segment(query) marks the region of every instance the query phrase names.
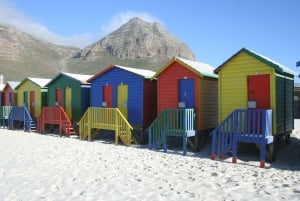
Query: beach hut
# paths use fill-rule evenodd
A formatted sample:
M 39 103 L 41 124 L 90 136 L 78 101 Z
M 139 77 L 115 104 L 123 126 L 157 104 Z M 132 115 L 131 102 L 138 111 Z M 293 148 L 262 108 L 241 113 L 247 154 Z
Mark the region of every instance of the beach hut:
M 242 48 L 217 68 L 213 71 L 219 76 L 219 120 L 220 124 L 224 120 L 236 109 L 255 109 L 272 110 L 272 133 L 276 140 L 283 136 L 289 141 L 290 134 L 294 127 L 294 114 L 293 116 L 294 98 L 293 92 L 294 88 L 294 76 L 295 72 L 281 64 L 274 61 L 267 57 L 246 48 Z M 254 120 L 249 120 L 251 124 L 255 124 Z
M 117 108 L 121 111 L 122 115 L 126 118 L 133 128 L 133 133 L 137 135 L 138 140 L 140 143 L 145 141 L 145 136 L 142 131 L 152 122 L 156 115 L 156 80 L 149 80 L 156 73 L 152 71 L 117 65 L 112 65 L 101 71 L 87 81 L 91 83 L 91 107 Z
M 16 86 L 15 90 L 17 90 L 17 106 L 26 106 L 29 112 L 32 117 L 37 118 L 40 114 L 42 107 L 47 105 L 47 91 L 46 84 L 52 79 L 38 78 L 26 78 Z
M 219 123 L 230 114 L 235 108 L 245 109 L 254 107 L 258 109 L 272 109 L 273 113 L 273 134 L 276 135 L 288 134 L 293 130 L 294 124 L 293 110 L 294 104 L 294 71 L 260 54 L 245 48 L 244 47 L 222 64 L 214 72 L 219 75 Z
M 195 114 L 194 125 L 194 129 L 198 134 L 203 133 L 213 128 L 217 125 L 218 109 L 218 76 L 213 73 L 214 68 L 208 64 L 198 62 L 180 58 L 178 57 L 173 57 L 170 61 L 161 68 L 153 77 L 153 79 L 157 79 L 158 94 L 157 99 L 158 104 L 157 111 L 160 116 L 165 109 L 193 109 Z M 194 144 L 195 148 L 201 144 Z M 158 115 L 157 119 L 159 119 Z
M 13 106 L 17 104 L 17 91 L 16 93 L 15 89 L 20 83 L 21 82 L 11 81 L 7 81 L 4 87 L 3 92 L 3 105 L 6 106 Z
M 85 111 L 89 107 L 90 101 L 90 84 L 86 81 L 93 76 L 92 75 L 74 74 L 72 73 L 60 72 L 49 82 L 48 82 L 46 86 L 48 89 L 48 106 L 62 106 L 67 114 L 70 120 L 78 122 Z

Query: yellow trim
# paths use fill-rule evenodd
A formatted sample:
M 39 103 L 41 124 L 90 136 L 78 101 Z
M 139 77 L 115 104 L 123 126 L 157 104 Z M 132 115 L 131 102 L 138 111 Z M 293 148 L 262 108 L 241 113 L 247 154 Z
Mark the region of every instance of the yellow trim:
M 129 117 L 128 116 L 128 85 L 120 84 L 122 85 L 118 85 L 117 94 L 117 106 L 120 111 L 121 111 L 125 118 Z
M 72 89 L 70 88 L 65 88 L 65 109 L 67 114 L 70 119 L 72 119 Z

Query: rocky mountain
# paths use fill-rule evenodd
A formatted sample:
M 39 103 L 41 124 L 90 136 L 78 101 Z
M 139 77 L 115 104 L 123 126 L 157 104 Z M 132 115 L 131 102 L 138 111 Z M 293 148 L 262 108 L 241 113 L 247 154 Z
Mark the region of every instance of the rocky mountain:
M 161 57 L 170 58 L 175 55 L 181 57 L 192 60 L 195 59 L 195 56 L 183 42 L 179 41 L 176 37 L 172 35 L 161 27 L 158 23 L 149 23 L 142 20 L 136 17 L 132 19 L 127 23 L 122 26 L 118 29 L 105 37 L 98 42 L 88 47 L 83 50 L 81 56 L 92 60 L 96 59 L 99 52 L 107 51 L 112 55 L 118 58 L 125 59 L 135 59 L 159 56 Z
M 133 18 L 127 23 L 123 25 L 118 29 L 104 37 L 99 41 L 81 50 L 77 48 L 61 46 L 49 43 L 35 38 L 12 27 L 0 25 L 0 68 L 5 80 L 21 80 L 26 77 L 38 77 L 51 78 L 60 71 L 64 71 L 73 73 L 92 74 L 96 73 L 105 68 L 111 64 L 115 64 L 153 70 L 155 71 L 162 67 L 173 55 L 192 60 L 196 59 L 194 53 L 182 42 L 163 28 L 157 23 L 149 23 L 144 21 L 139 18 Z

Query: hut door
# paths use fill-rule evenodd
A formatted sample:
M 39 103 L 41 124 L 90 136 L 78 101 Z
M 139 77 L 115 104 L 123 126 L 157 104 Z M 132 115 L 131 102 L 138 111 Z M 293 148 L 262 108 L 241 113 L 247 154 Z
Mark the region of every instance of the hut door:
M 72 89 L 70 88 L 66 88 L 65 91 L 65 109 L 67 114 L 70 119 L 72 119 Z
M 111 85 L 107 85 L 103 87 L 103 101 L 102 105 L 103 107 L 107 107 L 111 108 L 112 106 L 112 87 Z
M 195 102 L 194 85 L 194 79 L 181 79 L 183 80 L 179 80 L 179 107 L 191 108 L 195 108 Z
M 118 96 L 117 98 L 118 106 L 117 106 L 118 108 L 124 116 L 126 119 L 128 116 L 128 106 L 127 108 L 128 104 L 128 85 L 118 85 Z
M 23 99 L 23 101 L 26 107 L 29 108 L 28 105 L 29 107 L 28 102 L 28 91 L 24 91 L 23 94 L 24 101 Z
M 9 92 L 9 100 L 7 105 L 11 105 L 11 106 L 15 105 L 14 102 L 14 92 Z
M 34 116 L 35 112 L 35 92 L 34 91 L 30 91 L 30 107 L 29 105 L 30 109 L 30 115 L 33 116 Z
M 56 101 L 55 105 L 57 106 L 61 106 L 62 104 L 62 90 L 58 88 L 57 90 L 56 88 L 56 94 L 55 99 L 56 97 L 55 101 Z
M 248 76 L 248 101 L 256 101 L 256 108 L 259 109 L 270 109 L 270 75 L 250 75 L 252 76 Z

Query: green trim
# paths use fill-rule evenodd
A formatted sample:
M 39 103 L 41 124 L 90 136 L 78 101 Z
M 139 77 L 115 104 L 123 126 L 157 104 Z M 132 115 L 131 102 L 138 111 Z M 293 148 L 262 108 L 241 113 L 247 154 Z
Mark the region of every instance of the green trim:
M 264 58 L 259 55 L 256 54 L 245 48 L 242 48 L 242 51 L 251 56 L 255 58 L 263 63 L 264 63 L 275 69 L 275 71 L 279 72 L 280 73 L 284 73 L 283 69 L 281 67 L 274 63 Z
M 284 71 L 284 68 L 291 71 L 293 70 L 287 69 L 287 67 L 282 67 L 276 63 L 273 62 L 269 60 L 263 56 L 249 50 L 245 48 L 243 48 L 240 50 L 228 59 L 213 71 L 215 72 L 213 73 L 217 74 L 219 74 L 218 73 L 224 65 L 234 58 L 242 52 L 243 52 L 265 64 L 271 67 L 272 68 L 274 68 L 276 72 L 281 74 L 290 75 L 292 77 L 294 77 L 294 75 L 290 73 Z

